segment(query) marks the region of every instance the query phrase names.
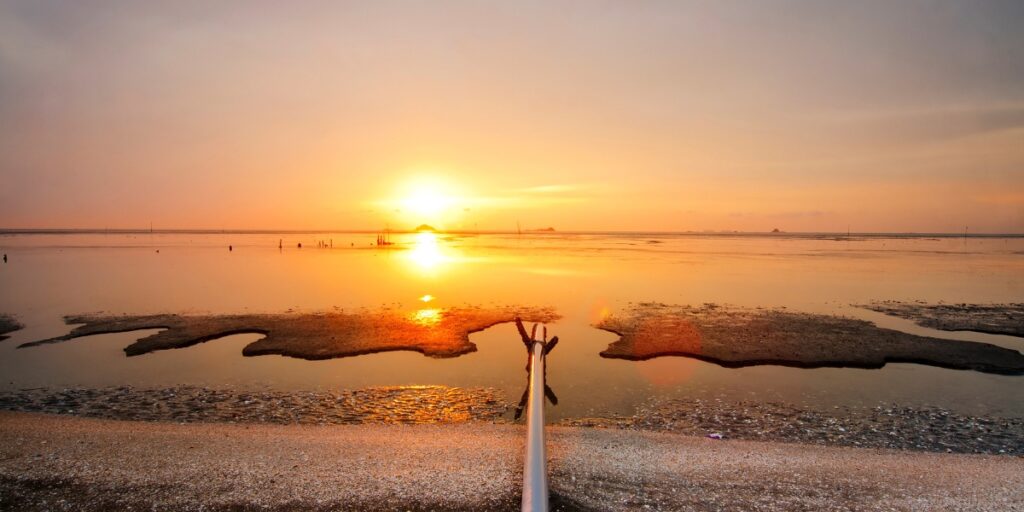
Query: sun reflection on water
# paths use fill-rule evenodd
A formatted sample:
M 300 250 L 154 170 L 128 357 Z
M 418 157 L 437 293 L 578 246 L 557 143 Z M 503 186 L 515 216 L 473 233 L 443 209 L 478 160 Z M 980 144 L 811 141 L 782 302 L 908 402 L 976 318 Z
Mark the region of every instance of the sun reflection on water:
M 416 233 L 413 243 L 413 248 L 406 254 L 413 266 L 426 273 L 434 273 L 445 264 L 451 261 L 451 257 L 444 251 L 440 245 L 436 234 L 429 232 Z
M 412 315 L 412 320 L 416 323 L 423 326 L 430 327 L 438 324 L 441 320 L 444 312 L 440 309 L 432 308 L 430 309 L 422 309 L 415 311 Z

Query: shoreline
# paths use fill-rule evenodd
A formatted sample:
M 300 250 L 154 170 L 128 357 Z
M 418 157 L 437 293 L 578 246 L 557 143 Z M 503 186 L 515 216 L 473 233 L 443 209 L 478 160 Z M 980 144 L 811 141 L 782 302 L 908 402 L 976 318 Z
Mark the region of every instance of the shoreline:
M 0 391 L 0 410 L 113 420 L 202 424 L 230 423 L 249 425 L 457 425 L 469 422 L 512 425 L 516 406 L 499 390 L 492 388 L 464 388 L 434 385 L 374 387 L 346 390 L 284 391 L 186 386 L 162 388 L 137 388 L 126 386 L 103 388 L 29 389 Z M 638 432 L 661 432 L 700 437 L 715 433 L 728 439 L 827 446 L 891 449 L 922 452 L 1024 456 L 1024 418 L 983 414 L 966 414 L 932 406 L 897 405 L 812 407 L 786 403 L 708 398 L 653 398 L 639 405 L 631 415 L 600 414 L 590 417 L 570 417 L 554 423 L 559 426 L 610 428 Z
M 30 510 L 73 508 L 247 509 L 256 508 L 275 510 L 356 508 L 366 510 L 516 510 L 521 489 L 523 426 L 477 422 L 441 425 L 316 425 L 188 424 L 104 420 L 39 414 L 0 412 L 0 508 Z M 910 510 L 931 509 L 1010 510 L 1024 502 L 1024 461 L 1021 457 L 942 454 L 745 441 L 722 441 L 665 433 L 553 426 L 549 431 L 549 467 L 553 510 L 806 509 Z

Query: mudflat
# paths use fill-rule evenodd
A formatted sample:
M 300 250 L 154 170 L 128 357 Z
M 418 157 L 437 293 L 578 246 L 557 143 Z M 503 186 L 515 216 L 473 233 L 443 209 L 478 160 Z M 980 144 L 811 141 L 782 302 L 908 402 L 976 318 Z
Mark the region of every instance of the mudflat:
M 641 360 L 670 355 L 689 356 L 731 368 L 762 364 L 775 364 L 802 367 L 837 367 L 880 368 L 889 362 L 910 362 L 941 367 L 1011 375 L 1024 374 L 1024 353 L 990 344 L 926 337 L 878 327 L 868 321 L 846 317 L 796 312 L 782 309 L 757 309 L 709 304 L 697 306 L 645 303 L 634 306 L 623 314 L 607 316 L 595 326 L 621 336 L 600 354 L 604 357 Z
M 879 301 L 857 306 L 859 307 L 913 321 L 922 326 L 945 331 L 968 331 L 1024 337 L 1024 303 L 990 304 L 932 304 L 920 302 Z
M 7 339 L 10 336 L 6 336 L 6 334 L 19 330 L 24 327 L 10 315 L 0 314 L 0 341 Z
M 514 321 L 517 316 L 528 322 L 552 322 L 559 316 L 548 308 L 526 307 L 461 307 L 444 309 L 424 309 L 410 314 L 391 310 L 342 312 L 223 315 L 81 315 L 64 317 L 67 324 L 81 324 L 65 335 L 22 344 L 21 348 L 66 341 L 83 336 L 159 328 L 164 330 L 136 341 L 124 349 L 128 356 L 140 355 L 154 351 L 186 347 L 234 334 L 257 333 L 266 336 L 246 346 L 242 353 L 247 356 L 274 354 L 312 360 L 326 359 L 397 350 L 417 351 L 431 357 L 453 357 L 475 351 L 477 346 L 468 340 L 470 334 L 498 324 Z

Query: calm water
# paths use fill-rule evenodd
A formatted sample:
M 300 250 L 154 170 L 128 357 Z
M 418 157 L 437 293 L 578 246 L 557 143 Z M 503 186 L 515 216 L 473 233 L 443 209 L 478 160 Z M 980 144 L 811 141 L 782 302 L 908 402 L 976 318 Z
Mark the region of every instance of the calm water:
M 0 386 L 5 388 L 131 385 L 140 386 L 197 385 L 287 389 L 306 389 L 429 384 L 497 387 L 516 402 L 526 383 L 525 353 L 512 325 L 501 325 L 470 336 L 480 350 L 455 359 L 430 359 L 416 353 L 396 352 L 314 362 L 272 356 L 243 358 L 240 349 L 259 335 L 231 336 L 189 348 L 126 358 L 121 349 L 145 332 L 101 335 L 38 348 L 14 349 L 18 344 L 67 332 L 62 315 L 97 311 L 137 314 L 165 312 L 212 313 L 305 311 L 389 307 L 409 310 L 465 305 L 533 304 L 553 306 L 565 317 L 548 328 L 563 340 L 549 358 L 549 382 L 561 402 L 548 410 L 553 418 L 630 412 L 652 395 L 786 401 L 811 407 L 889 404 L 934 405 L 970 413 L 1024 416 L 1024 378 L 895 363 L 881 370 L 788 368 L 773 366 L 731 369 L 676 356 L 642 362 L 602 359 L 597 354 L 617 336 L 590 327 L 603 314 L 623 310 L 630 302 L 655 301 L 673 304 L 727 303 L 743 306 L 782 306 L 801 311 L 845 314 L 915 334 L 986 342 L 1024 351 L 1024 340 L 1012 337 L 936 331 L 849 305 L 884 299 L 959 302 L 1024 301 L 1024 238 L 868 238 L 849 240 L 787 236 L 613 235 L 395 235 L 392 249 L 373 248 L 373 234 L 21 234 L 0 236 L 0 248 L 11 260 L 0 268 L 0 312 L 16 315 L 26 328 L 0 344 Z M 317 249 L 317 240 L 333 241 L 333 249 Z M 418 299 L 426 294 L 436 298 L 427 305 Z

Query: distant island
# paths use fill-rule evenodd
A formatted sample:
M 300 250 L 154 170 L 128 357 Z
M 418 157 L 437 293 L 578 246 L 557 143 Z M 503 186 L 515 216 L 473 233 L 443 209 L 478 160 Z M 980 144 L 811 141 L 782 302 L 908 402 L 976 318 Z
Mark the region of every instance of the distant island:
M 418 226 L 417 226 L 414 231 L 419 232 L 436 232 L 437 230 L 433 227 L 427 224 L 422 224 Z
M 539 232 L 556 232 L 555 228 L 551 227 L 547 227 L 545 228 L 541 228 L 535 229 L 532 231 Z

